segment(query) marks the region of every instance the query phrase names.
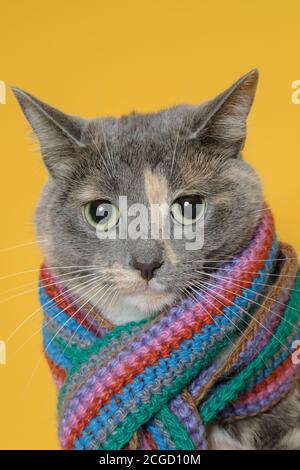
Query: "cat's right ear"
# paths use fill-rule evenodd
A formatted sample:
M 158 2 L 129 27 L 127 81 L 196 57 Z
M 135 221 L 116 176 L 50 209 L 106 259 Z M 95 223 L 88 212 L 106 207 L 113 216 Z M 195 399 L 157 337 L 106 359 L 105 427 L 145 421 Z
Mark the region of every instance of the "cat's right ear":
M 238 80 L 226 90 L 213 99 L 204 103 L 199 106 L 194 108 L 192 118 L 192 131 L 189 139 L 198 142 L 202 145 L 210 146 L 213 151 L 228 157 L 239 157 L 246 138 L 247 118 L 251 108 L 255 95 L 256 88 L 258 80 L 258 69 L 253 69 Z
M 16 87 L 11 88 L 16 97 L 24 114 L 32 128 L 35 136 L 38 139 L 45 164 L 48 169 L 50 174 L 54 177 L 66 176 L 69 170 L 72 166 L 72 159 L 78 157 L 78 151 L 82 150 L 85 146 L 81 139 L 84 126 L 86 121 L 76 116 L 67 115 L 34 97 L 28 93 Z

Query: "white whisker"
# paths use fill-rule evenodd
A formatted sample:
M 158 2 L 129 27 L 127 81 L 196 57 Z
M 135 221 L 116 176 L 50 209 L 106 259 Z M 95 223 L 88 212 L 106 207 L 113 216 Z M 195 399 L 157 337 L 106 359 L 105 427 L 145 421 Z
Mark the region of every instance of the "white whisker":
M 77 309 L 76 310 L 64 323 L 55 333 L 54 335 L 49 342 L 43 352 L 42 352 L 38 361 L 32 372 L 31 376 L 30 376 L 27 384 L 26 389 L 29 388 L 30 385 L 34 377 L 34 376 L 38 369 L 40 365 L 43 358 L 43 355 L 46 354 L 50 346 L 59 334 L 66 326 L 71 320 L 83 307 L 89 303 L 90 303 L 91 299 L 97 294 L 97 292 L 94 294 Z M 93 290 L 95 287 L 94 285 Z
M 242 284 L 238 284 L 232 280 L 231 281 L 232 284 L 238 286 L 236 287 L 241 287 L 250 291 L 254 292 L 254 293 L 259 295 L 264 298 L 269 299 L 276 303 L 285 307 L 285 304 L 277 300 L 265 295 L 262 293 L 258 292 L 250 287 L 244 286 Z M 205 273 L 209 276 L 213 278 L 215 277 L 211 274 Z M 255 303 L 260 306 L 261 304 L 258 303 L 253 300 L 251 301 L 254 303 Z M 299 310 L 293 307 L 289 307 L 292 309 L 296 311 L 298 311 Z M 225 278 L 219 275 L 220 280 Z M 240 297 L 242 297 L 246 299 L 246 297 L 242 296 Z M 200 273 L 202 272 L 198 271 L 196 272 Z M 292 290 L 292 288 L 291 288 L 287 290 Z
M 261 326 L 281 344 L 286 350 L 290 352 L 288 348 L 274 335 L 272 331 L 267 328 L 259 321 L 252 315 L 243 308 L 239 306 L 238 306 L 240 310 L 244 312 L 245 314 L 249 316 Z M 222 287 L 223 290 L 232 294 L 236 294 L 235 292 L 230 290 L 231 289 L 224 288 Z M 210 283 L 206 281 L 205 280 L 205 285 L 209 284 L 210 285 L 214 288 L 218 287 L 215 285 L 217 284 Z M 217 291 L 217 295 L 222 297 L 223 299 L 227 300 L 227 298 L 218 292 Z M 237 294 L 239 297 L 244 298 L 243 296 Z
M 53 298 L 48 301 L 42 307 L 42 305 L 33 312 L 20 323 L 13 331 L 8 337 L 5 342 L 8 343 L 22 327 L 30 321 L 37 314 L 42 310 L 42 308 L 50 304 L 51 304 L 51 302 L 56 300 L 67 293 L 69 293 L 73 291 L 82 287 L 88 283 L 94 281 L 90 279 L 89 280 L 84 282 L 85 283 L 81 283 L 80 287 L 76 286 L 70 288 L 66 291 L 62 292 Z
M 32 269 L 13 273 L 0 277 L 0 280 L 8 279 L 9 278 L 24 274 L 30 273 L 34 273 L 42 271 L 47 271 L 50 269 L 47 267 L 39 267 L 41 268 Z M 51 270 L 58 269 L 78 268 L 94 269 L 98 269 L 100 268 L 94 265 L 71 265 L 69 266 L 51 266 Z
M 46 239 L 42 240 L 43 239 L 37 239 L 34 241 L 28 242 L 11 246 L 5 248 L 1 248 L 0 251 L 0 253 L 7 252 L 16 249 L 24 247 L 26 247 L 34 245 L 47 241 Z

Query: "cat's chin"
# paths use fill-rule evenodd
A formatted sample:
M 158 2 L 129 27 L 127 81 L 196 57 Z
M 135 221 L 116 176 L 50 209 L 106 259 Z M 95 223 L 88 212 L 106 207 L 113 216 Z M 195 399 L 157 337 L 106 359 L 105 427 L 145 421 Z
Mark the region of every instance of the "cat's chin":
M 167 306 L 171 305 L 175 300 L 175 294 L 165 290 L 156 286 L 150 287 L 130 293 L 127 293 L 119 296 L 112 306 L 111 304 L 109 307 L 103 306 L 101 310 L 105 317 L 114 324 L 123 324 L 130 321 L 139 321 L 146 318 L 152 317 L 158 314 Z

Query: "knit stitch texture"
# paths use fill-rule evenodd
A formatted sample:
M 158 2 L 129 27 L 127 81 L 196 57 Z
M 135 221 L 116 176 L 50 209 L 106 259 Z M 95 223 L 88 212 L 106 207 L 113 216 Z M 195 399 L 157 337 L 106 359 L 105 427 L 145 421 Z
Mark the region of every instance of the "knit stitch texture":
M 293 388 L 300 368 L 292 361 L 293 343 L 300 335 L 300 287 L 295 251 L 289 246 L 278 242 L 274 233 L 274 224 L 271 212 L 265 209 L 252 240 L 241 252 L 224 264 L 205 281 L 205 289 L 193 293 L 150 321 L 133 322 L 114 327 L 98 314 L 86 306 L 82 307 L 67 295 L 65 287 L 60 284 L 47 266 L 42 266 L 40 282 L 40 299 L 44 312 L 44 351 L 58 389 L 58 414 L 60 443 L 63 449 L 150 449 L 171 450 L 208 449 L 206 430 L 208 425 L 256 415 L 274 406 Z

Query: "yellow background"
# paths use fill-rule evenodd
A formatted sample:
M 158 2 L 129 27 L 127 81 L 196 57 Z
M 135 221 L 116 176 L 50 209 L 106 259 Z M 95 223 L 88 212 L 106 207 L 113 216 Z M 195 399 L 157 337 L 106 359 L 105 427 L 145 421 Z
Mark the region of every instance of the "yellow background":
M 300 253 L 298 177 L 300 164 L 300 105 L 291 104 L 292 82 L 300 78 L 299 49 L 300 1 L 248 0 L 187 0 L 183 1 L 169 0 L 98 0 L 0 1 L 0 79 L 11 85 L 16 85 L 65 111 L 86 116 L 127 113 L 133 109 L 143 111 L 154 110 L 181 102 L 197 103 L 218 93 L 251 68 L 258 65 L 261 75 L 256 101 L 251 115 L 245 157 L 254 165 L 262 179 L 267 199 L 274 210 L 280 238 L 293 243 Z M 1 208 L 0 259 L 0 339 L 6 339 L 18 327 L 7 346 L 7 364 L 0 367 L 0 448 L 57 448 L 55 407 L 56 395 L 48 369 L 41 355 L 40 315 L 35 287 L 36 270 L 4 279 L 8 274 L 37 268 L 42 258 L 36 245 L 14 246 L 33 242 L 35 238 L 33 223 L 34 208 L 46 176 L 39 155 L 33 152 L 28 136 L 29 129 L 13 96 L 8 89 L 6 105 L 0 105 L 0 147 L 1 159 L 0 176 Z

